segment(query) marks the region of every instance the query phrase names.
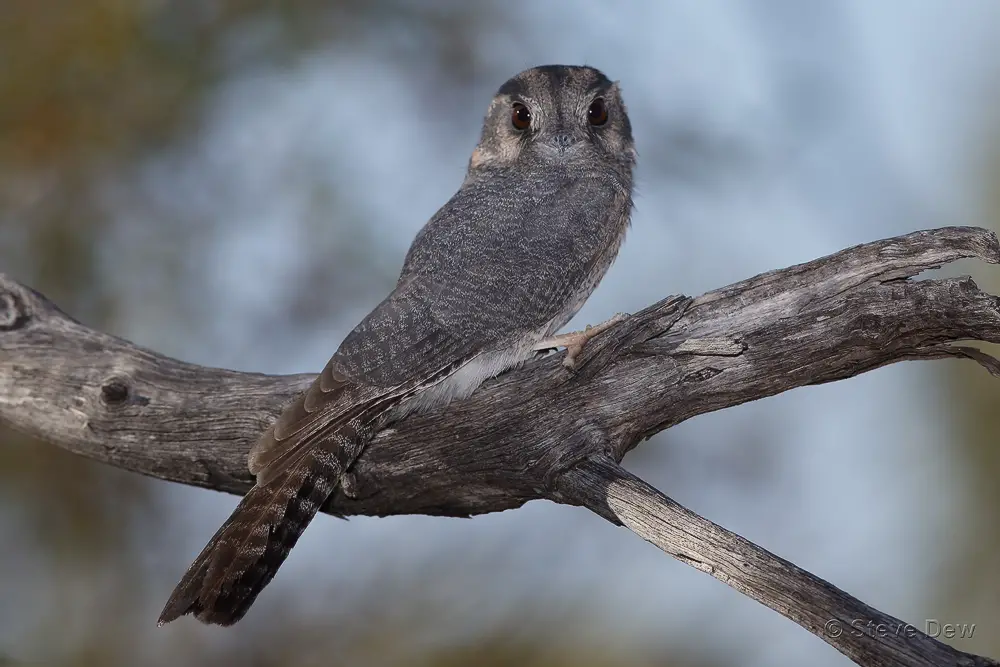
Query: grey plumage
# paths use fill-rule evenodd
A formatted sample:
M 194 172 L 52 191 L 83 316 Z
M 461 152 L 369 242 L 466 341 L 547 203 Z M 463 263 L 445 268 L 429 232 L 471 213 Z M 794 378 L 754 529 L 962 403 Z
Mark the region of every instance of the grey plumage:
M 185 573 L 160 616 L 161 625 L 189 612 L 204 622 L 228 625 L 241 619 L 315 514 L 334 491 L 342 473 L 354 462 L 378 427 L 409 412 L 469 395 L 486 379 L 526 361 L 535 346 L 566 324 L 584 303 L 615 258 L 629 223 L 635 154 L 629 121 L 617 86 L 592 67 L 545 66 L 521 72 L 503 85 L 490 105 L 462 187 L 418 233 L 407 255 L 396 288 L 350 333 L 309 390 L 287 408 L 250 451 L 249 465 L 258 482 Z

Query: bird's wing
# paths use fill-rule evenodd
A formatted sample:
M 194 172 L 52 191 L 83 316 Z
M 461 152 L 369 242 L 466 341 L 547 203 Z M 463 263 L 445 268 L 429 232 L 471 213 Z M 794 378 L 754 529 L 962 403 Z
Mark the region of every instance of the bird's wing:
M 335 432 L 354 429 L 366 406 L 359 389 L 337 374 L 329 362 L 322 372 L 307 390 L 286 407 L 277 420 L 260 437 L 251 450 L 248 461 L 250 471 L 257 476 L 257 485 L 267 485 L 304 456 L 310 445 Z M 338 441 L 343 442 L 355 439 L 338 437 Z
M 431 318 L 426 286 L 408 284 L 398 288 L 367 316 L 345 340 L 310 387 L 283 410 L 276 422 L 263 433 L 251 450 L 248 463 L 259 485 L 265 485 L 305 455 L 312 444 L 322 441 L 336 432 L 341 463 L 346 469 L 360 453 L 364 443 L 358 432 L 403 398 L 420 388 L 439 379 L 476 356 L 480 350 L 451 334 Z

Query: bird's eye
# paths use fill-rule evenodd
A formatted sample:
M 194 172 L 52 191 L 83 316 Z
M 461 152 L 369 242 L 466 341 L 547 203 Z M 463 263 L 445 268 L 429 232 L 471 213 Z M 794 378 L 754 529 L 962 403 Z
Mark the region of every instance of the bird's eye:
M 591 125 L 596 126 L 600 126 L 606 123 L 608 119 L 608 113 L 606 105 L 603 98 L 598 98 L 593 101 L 588 110 L 588 120 Z
M 512 106 L 511 121 L 514 128 L 518 130 L 525 130 L 530 127 L 531 119 L 531 112 L 523 103 L 514 103 Z

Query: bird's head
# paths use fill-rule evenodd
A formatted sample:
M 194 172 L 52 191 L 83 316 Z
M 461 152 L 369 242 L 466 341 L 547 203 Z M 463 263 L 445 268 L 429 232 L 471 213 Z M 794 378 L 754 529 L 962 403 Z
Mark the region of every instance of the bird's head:
M 470 172 L 499 168 L 526 168 L 557 165 L 601 168 L 607 166 L 623 169 L 630 173 L 636 157 L 630 123 L 618 84 L 609 80 L 602 72 L 592 67 L 551 65 L 524 70 L 500 86 L 487 111 L 480 141 L 470 160 Z

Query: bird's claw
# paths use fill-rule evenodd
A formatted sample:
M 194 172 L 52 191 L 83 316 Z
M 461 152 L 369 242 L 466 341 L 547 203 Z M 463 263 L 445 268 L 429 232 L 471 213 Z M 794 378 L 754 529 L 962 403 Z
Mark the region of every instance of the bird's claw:
M 575 370 L 577 357 L 582 351 L 587 342 L 617 324 L 627 319 L 628 315 L 624 313 L 618 313 L 605 321 L 595 325 L 586 325 L 583 330 L 558 335 L 542 341 L 535 345 L 534 350 L 541 350 L 562 347 L 566 347 L 566 354 L 561 365 L 570 370 Z

